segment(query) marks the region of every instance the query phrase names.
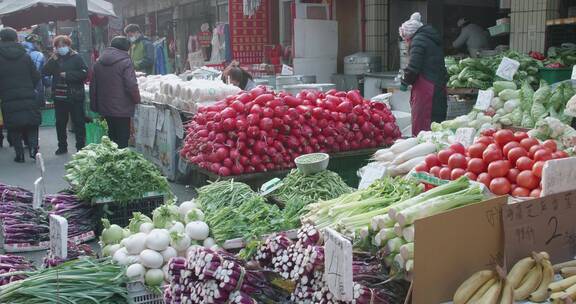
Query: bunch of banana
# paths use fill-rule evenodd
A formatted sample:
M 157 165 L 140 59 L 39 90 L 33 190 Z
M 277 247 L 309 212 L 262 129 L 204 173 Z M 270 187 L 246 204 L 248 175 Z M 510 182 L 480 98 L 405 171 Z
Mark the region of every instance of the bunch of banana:
M 548 289 L 551 293 L 550 298 L 550 302 L 555 303 L 566 303 L 571 300 L 576 300 L 576 260 L 566 262 L 554 265 L 553 268 L 554 270 L 562 275 L 563 279 L 549 284 Z
M 528 300 L 539 303 L 546 301 L 550 293 L 549 292 L 548 287 L 554 277 L 554 272 L 552 264 L 550 263 L 549 256 L 546 252 L 532 253 L 532 256 L 519 260 L 508 273 L 507 278 L 508 281 L 514 290 L 514 301 Z
M 503 271 L 498 267 L 497 271 L 485 270 L 478 271 L 461 284 L 454 294 L 453 301 L 454 304 L 476 303 L 479 304 L 513 304 L 513 289 L 504 275 Z

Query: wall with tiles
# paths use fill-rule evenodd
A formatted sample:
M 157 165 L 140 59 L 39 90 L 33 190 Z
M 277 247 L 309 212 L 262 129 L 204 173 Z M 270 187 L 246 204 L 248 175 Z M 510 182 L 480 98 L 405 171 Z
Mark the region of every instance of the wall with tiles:
M 559 0 L 511 0 L 511 23 L 510 48 L 522 52 L 536 51 L 545 52 L 545 42 L 546 20 L 551 19 L 558 18 Z

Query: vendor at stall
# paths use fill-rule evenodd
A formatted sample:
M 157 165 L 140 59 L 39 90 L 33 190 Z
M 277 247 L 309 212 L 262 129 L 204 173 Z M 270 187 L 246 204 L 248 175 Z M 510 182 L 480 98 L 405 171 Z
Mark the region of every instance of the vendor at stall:
M 252 75 L 245 70 L 241 68 L 238 61 L 234 60 L 223 72 L 221 78 L 223 82 L 231 84 L 238 87 L 244 91 L 248 91 L 256 87 L 256 85 L 253 79 Z
M 400 35 L 409 45 L 410 60 L 402 78 L 401 90 L 407 90 L 408 85 L 412 85 L 410 104 L 411 105 L 412 133 L 415 137 L 421 130 L 430 130 L 431 122 L 440 122 L 445 120 L 447 109 L 447 99 L 446 84 L 448 79 L 448 75 L 445 66 L 441 35 L 431 25 L 422 25 L 420 13 L 415 12 L 408 21 L 404 22 L 399 29 Z
M 458 19 L 457 25 L 461 30 L 460 34 L 457 38 L 453 43 L 452 46 L 457 49 L 463 48 L 465 47 L 469 53 L 471 57 L 477 57 L 478 52 L 482 50 L 486 50 L 490 49 L 490 35 L 488 31 L 480 26 L 476 24 L 471 23 L 466 17 Z

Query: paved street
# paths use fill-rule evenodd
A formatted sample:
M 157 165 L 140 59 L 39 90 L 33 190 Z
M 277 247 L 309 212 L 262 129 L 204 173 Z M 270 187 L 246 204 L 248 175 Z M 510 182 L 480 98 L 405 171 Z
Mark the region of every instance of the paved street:
M 40 128 L 40 151 L 43 155 L 47 174 L 45 179 L 47 193 L 54 193 L 59 191 L 68 187 L 67 182 L 62 178 L 65 173 L 64 166 L 70 159 L 74 151 L 73 147 L 68 155 L 55 156 L 53 152 L 57 150 L 56 132 L 54 128 Z M 34 181 L 40 176 L 40 171 L 35 162 L 26 156 L 26 163 L 22 164 L 13 162 L 14 154 L 13 148 L 9 147 L 5 139 L 3 148 L 0 148 L 0 182 L 6 184 L 18 186 L 32 190 Z M 191 189 L 182 185 L 171 183 L 172 189 L 175 195 L 182 201 L 192 197 L 192 193 Z M 23 254 L 39 263 L 46 252 L 43 251 Z M 74 147 L 74 142 L 73 135 L 69 135 L 69 146 Z M 97 245 L 94 241 L 92 245 Z

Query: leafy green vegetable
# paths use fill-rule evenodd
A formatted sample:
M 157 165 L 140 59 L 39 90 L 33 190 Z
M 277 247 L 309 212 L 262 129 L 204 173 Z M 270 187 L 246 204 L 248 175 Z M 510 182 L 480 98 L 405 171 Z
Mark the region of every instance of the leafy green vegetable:
M 508 81 L 495 81 L 493 84 L 493 86 L 495 93 L 499 95 L 499 93 L 507 89 L 512 90 L 516 90 L 517 88 L 516 84 L 514 82 Z
M 520 97 L 520 92 L 519 90 L 511 89 L 503 89 L 498 95 L 498 97 L 504 101 L 506 101 L 514 99 L 519 99 Z
M 87 201 L 98 198 L 110 197 L 116 202 L 126 202 L 140 197 L 149 192 L 159 192 L 171 194 L 170 188 L 166 179 L 155 166 L 138 153 L 127 149 L 121 149 L 107 137 L 103 137 L 101 144 L 91 144 L 74 155 L 71 160 L 65 167 L 67 173 L 64 178 L 71 184 L 80 199 Z

